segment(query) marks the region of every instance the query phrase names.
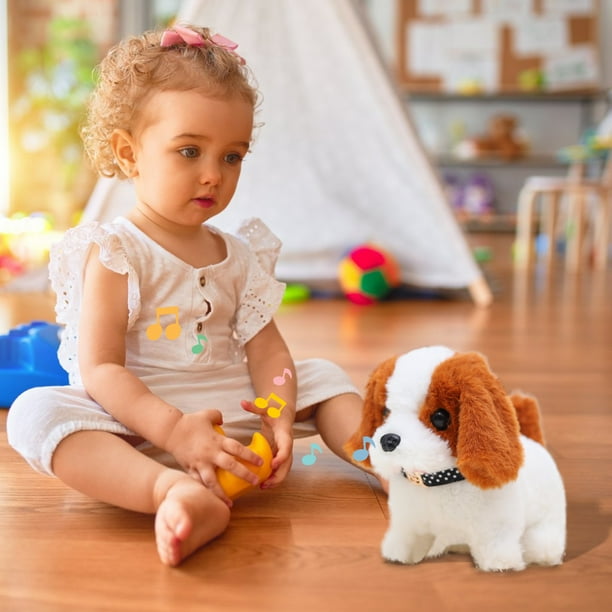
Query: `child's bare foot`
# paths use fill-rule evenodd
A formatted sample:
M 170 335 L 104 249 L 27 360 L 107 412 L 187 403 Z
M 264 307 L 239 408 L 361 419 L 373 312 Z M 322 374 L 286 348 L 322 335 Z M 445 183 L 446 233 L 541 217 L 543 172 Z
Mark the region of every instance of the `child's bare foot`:
M 175 481 L 168 489 L 156 512 L 155 527 L 157 549 L 161 560 L 165 565 L 175 566 L 199 548 L 222 533 L 229 523 L 230 512 L 226 504 L 205 487 L 188 476 Z

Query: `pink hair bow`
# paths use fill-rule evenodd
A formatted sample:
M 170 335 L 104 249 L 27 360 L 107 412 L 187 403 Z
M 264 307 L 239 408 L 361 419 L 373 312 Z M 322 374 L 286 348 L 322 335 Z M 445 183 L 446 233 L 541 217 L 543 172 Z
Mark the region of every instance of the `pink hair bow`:
M 168 47 L 183 43 L 192 46 L 200 47 L 205 46 L 205 39 L 201 34 L 183 26 L 176 25 L 169 29 L 163 32 L 160 43 L 161 47 Z
M 242 65 L 246 61 L 234 51 L 238 46 L 238 44 L 219 34 L 215 34 L 206 40 L 200 33 L 180 25 L 175 25 L 170 29 L 164 31 L 161 38 L 160 46 L 165 47 L 170 47 L 178 44 L 179 45 L 183 43 L 189 46 L 202 47 L 212 44 L 222 48 L 230 52 L 236 56 Z

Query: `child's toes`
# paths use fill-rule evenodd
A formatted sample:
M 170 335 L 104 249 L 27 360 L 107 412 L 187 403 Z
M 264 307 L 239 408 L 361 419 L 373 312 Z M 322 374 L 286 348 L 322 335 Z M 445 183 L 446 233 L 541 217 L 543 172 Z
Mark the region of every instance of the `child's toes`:
M 168 565 L 177 565 L 182 560 L 181 545 L 188 538 L 191 528 L 191 521 L 183 505 L 178 500 L 172 499 L 166 499 L 160 506 L 157 513 L 155 524 L 156 539 L 158 551 L 161 561 Z
M 158 507 L 155 523 L 156 540 L 159 555 L 162 562 L 171 566 L 176 566 L 185 558 L 225 530 L 229 521 L 229 508 L 210 491 L 187 476 L 168 490 L 165 498 Z

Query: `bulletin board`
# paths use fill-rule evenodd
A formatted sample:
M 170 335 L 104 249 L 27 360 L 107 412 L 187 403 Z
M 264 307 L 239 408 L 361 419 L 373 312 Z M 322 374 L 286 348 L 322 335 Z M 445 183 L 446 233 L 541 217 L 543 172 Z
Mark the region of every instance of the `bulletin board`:
M 600 66 L 598 32 L 599 0 L 397 0 L 397 55 L 396 62 L 399 83 L 409 91 L 451 93 L 514 93 L 530 91 L 553 92 L 593 91 L 600 87 Z

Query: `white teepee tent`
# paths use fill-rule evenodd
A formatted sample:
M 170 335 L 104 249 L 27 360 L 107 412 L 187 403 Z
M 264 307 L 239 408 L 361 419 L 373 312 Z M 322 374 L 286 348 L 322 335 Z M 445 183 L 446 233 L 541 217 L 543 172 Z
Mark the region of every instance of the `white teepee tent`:
M 469 288 L 476 303 L 488 304 L 491 295 L 450 210 L 437 177 L 421 147 L 402 101 L 398 96 L 353 0 L 186 0 L 177 21 L 207 26 L 240 44 L 238 50 L 252 69 L 264 98 L 256 121 L 264 123 L 243 166 L 242 176 L 232 204 L 212 223 L 230 231 L 245 217 L 260 216 L 284 243 L 277 269 L 279 279 L 297 282 L 336 282 L 338 262 L 347 249 L 371 240 L 391 252 L 399 263 L 403 281 L 411 285 L 441 288 Z M 85 219 L 108 220 L 126 209 L 134 197 L 129 184 L 106 179 L 99 183 L 86 210 Z

